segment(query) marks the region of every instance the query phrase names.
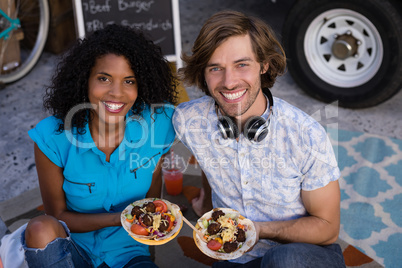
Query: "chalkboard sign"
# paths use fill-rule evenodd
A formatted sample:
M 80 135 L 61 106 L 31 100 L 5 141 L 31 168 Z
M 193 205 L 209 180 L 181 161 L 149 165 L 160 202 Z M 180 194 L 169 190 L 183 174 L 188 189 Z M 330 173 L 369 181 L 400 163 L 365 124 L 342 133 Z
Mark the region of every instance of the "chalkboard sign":
M 163 53 L 169 61 L 176 61 L 177 67 L 180 68 L 182 64 L 180 59 L 181 47 L 181 39 L 178 0 L 74 0 L 75 19 L 77 28 L 78 37 L 82 38 L 99 29 L 103 28 L 109 24 L 119 24 L 134 27 L 143 30 L 146 35 L 150 36 L 154 43 L 160 46 Z

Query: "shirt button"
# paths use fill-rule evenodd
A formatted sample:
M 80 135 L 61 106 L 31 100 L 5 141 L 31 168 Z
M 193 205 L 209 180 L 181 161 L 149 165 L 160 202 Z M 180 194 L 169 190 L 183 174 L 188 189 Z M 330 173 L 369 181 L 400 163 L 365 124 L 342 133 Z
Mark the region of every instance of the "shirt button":
M 248 183 L 248 181 L 244 181 L 244 185 L 247 185 Z

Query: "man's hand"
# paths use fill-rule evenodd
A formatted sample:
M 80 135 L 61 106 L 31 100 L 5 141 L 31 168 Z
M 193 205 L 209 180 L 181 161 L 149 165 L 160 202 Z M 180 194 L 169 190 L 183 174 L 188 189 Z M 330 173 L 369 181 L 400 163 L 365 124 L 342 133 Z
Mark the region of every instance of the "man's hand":
M 260 228 L 261 230 L 259 223 L 260 222 L 255 222 L 253 221 L 254 226 L 256 231 L 256 243 L 254 244 L 257 244 L 259 240 L 260 232 Z
M 251 246 L 250 249 L 249 249 L 245 252 L 250 252 L 259 241 L 260 225 L 260 223 L 259 222 L 255 222 L 253 221 L 254 226 L 256 234 L 256 243 L 255 241 L 254 245 Z

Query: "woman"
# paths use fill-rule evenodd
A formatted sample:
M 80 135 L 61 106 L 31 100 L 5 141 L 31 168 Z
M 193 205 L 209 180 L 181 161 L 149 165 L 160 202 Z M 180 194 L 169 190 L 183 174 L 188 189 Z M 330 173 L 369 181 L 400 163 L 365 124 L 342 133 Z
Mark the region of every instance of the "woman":
M 26 259 L 30 267 L 75 267 L 102 267 L 155 267 L 149 257 L 148 247 L 133 240 L 121 226 L 120 213 L 130 202 L 148 197 L 159 197 L 161 187 L 160 168 L 156 168 L 159 160 L 169 149 L 175 137 L 174 130 L 171 124 L 172 105 L 177 99 L 176 82 L 168 64 L 161 54 L 160 48 L 144 37 L 142 33 L 123 26 L 110 25 L 74 45 L 58 66 L 51 85 L 47 90 L 44 100 L 44 106 L 53 115 L 39 122 L 29 133 L 35 144 L 35 158 L 41 192 L 46 214 L 31 220 L 22 236 Z

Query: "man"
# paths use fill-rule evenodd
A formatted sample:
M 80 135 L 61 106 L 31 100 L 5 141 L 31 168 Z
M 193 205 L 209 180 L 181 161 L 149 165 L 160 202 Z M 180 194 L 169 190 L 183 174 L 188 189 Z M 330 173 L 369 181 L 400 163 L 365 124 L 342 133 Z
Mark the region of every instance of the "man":
M 203 26 L 193 46 L 192 55 L 182 55 L 186 66 L 180 70 L 185 82 L 200 87 L 208 96 L 178 105 L 173 118 L 176 131 L 180 139 L 195 155 L 203 171 L 203 187 L 200 197 L 193 202 L 194 211 L 200 215 L 214 207 L 226 207 L 238 210 L 240 214 L 253 221 L 256 229 L 258 242 L 251 251 L 232 262 L 237 263 L 245 263 L 246 267 L 345 267 L 340 245 L 333 244 L 338 238 L 340 222 L 340 193 L 338 181 L 340 174 L 330 142 L 322 126 L 303 112 L 280 99 L 272 97 L 268 88 L 272 87 L 277 76 L 284 72 L 286 60 L 283 50 L 269 26 L 259 20 L 234 11 L 223 11 L 212 16 Z M 213 267 L 234 267 L 234 263 L 216 262 Z

